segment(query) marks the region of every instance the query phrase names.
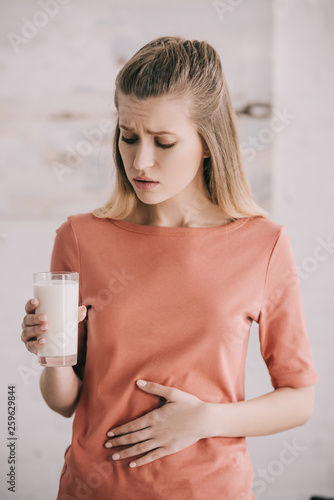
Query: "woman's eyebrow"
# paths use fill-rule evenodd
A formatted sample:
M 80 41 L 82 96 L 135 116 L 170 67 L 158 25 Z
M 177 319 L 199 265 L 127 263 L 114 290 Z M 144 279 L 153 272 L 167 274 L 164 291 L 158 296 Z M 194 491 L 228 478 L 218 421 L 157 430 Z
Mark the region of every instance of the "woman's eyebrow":
M 151 135 L 176 135 L 175 133 L 167 131 L 154 131 L 146 130 L 147 133 Z M 123 125 L 119 125 L 119 128 L 121 128 L 127 131 L 131 131 L 130 132 L 134 130 L 133 128 L 130 128 Z

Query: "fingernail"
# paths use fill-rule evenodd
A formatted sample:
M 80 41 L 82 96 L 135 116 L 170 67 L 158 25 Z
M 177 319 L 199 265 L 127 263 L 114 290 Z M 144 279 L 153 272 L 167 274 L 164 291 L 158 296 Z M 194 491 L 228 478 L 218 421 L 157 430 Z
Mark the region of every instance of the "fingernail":
M 38 300 L 34 298 L 34 299 L 31 300 L 31 304 L 35 305 L 36 304 L 38 303 Z
M 38 341 L 40 343 L 38 344 L 43 344 L 47 341 L 43 338 Z
M 48 329 L 48 325 L 44 325 L 39 328 L 42 330 L 47 330 Z
M 45 315 L 39 315 L 38 318 L 39 321 L 46 321 L 47 320 L 47 316 Z
M 107 434 L 107 436 L 112 437 L 114 436 L 114 433 L 111 431 L 110 430 Z
M 112 443 L 108 442 L 106 442 L 105 445 L 106 448 L 111 448 L 112 447 Z
M 120 458 L 120 454 L 118 453 L 116 453 L 112 455 L 112 457 L 115 461 L 116 460 Z
M 142 386 L 142 387 L 146 386 L 147 382 L 143 380 L 137 380 L 137 384 L 138 386 Z
M 136 467 L 136 462 L 131 462 L 129 465 L 129 467 L 133 468 Z

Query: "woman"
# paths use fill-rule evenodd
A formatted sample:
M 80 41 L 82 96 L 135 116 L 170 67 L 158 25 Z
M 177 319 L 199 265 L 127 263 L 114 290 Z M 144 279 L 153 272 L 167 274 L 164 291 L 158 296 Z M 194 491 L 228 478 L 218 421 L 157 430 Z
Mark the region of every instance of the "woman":
M 53 410 L 69 418 L 75 411 L 72 443 L 66 450 L 57 499 L 132 500 L 199 499 L 250 500 L 256 498 L 252 488 L 252 468 L 245 437 L 273 434 L 306 423 L 313 411 L 313 386 L 318 380 L 307 335 L 296 264 L 285 227 L 267 217 L 254 201 L 242 167 L 234 112 L 218 54 L 209 43 L 174 37 L 161 37 L 145 45 L 125 65 L 116 78 L 115 103 L 118 114 L 114 142 L 114 157 L 117 175 L 113 195 L 104 206 L 90 213 L 71 216 L 57 230 L 51 261 L 51 270 L 72 270 L 80 272 L 79 361 L 75 367 L 44 368 L 40 383 L 44 399 Z M 247 346 L 252 321 L 258 322 L 262 355 L 268 367 L 274 391 L 245 402 L 244 381 Z M 28 301 L 21 336 L 29 351 L 36 353 L 42 341 L 36 337 L 43 333 L 47 342 L 47 318 L 38 319 L 34 312 L 37 302 Z

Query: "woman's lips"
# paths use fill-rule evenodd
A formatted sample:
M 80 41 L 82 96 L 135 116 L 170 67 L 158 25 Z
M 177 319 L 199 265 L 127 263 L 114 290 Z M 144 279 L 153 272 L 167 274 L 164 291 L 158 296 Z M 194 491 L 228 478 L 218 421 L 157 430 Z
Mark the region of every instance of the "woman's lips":
M 133 179 L 136 186 L 137 187 L 142 190 L 148 190 L 152 189 L 158 185 L 160 183 L 158 182 L 141 181 Z

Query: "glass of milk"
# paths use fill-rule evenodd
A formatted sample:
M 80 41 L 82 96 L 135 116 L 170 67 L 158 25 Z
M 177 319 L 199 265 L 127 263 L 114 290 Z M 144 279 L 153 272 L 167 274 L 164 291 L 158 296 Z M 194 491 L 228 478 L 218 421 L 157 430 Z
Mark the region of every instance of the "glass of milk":
M 75 272 L 38 272 L 33 274 L 33 279 L 34 297 L 39 300 L 39 304 L 35 311 L 36 314 L 47 314 L 47 323 L 49 327 L 45 334 L 46 342 L 37 352 L 39 365 L 50 367 L 77 365 L 78 327 L 79 277 L 79 273 Z M 39 335 L 36 340 L 40 339 L 44 335 Z

